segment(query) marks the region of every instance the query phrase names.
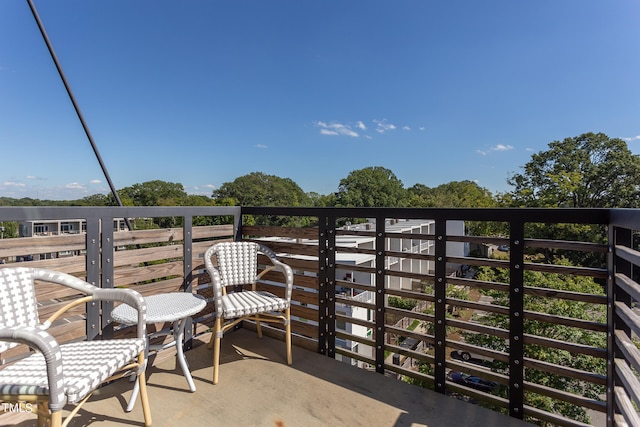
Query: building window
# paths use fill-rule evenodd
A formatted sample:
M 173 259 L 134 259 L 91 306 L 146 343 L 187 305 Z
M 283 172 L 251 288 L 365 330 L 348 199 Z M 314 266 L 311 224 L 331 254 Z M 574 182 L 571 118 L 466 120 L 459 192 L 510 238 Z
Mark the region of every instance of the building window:
M 346 331 L 346 322 L 337 318 L 336 319 L 336 329 L 344 331 Z M 336 314 L 339 315 L 346 316 L 346 312 L 340 311 L 336 311 Z
M 49 231 L 49 229 L 48 225 L 42 224 L 34 224 L 34 226 L 33 230 L 35 234 L 41 234 L 45 233 Z

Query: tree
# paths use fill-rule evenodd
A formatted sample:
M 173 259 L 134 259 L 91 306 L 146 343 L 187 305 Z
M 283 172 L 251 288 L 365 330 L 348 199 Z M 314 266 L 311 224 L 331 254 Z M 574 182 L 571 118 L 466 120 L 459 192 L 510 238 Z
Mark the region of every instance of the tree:
M 124 205 L 143 206 L 182 206 L 187 196 L 182 184 L 178 183 L 174 183 L 158 180 L 153 180 L 121 189 L 118 193 Z M 111 194 L 109 197 L 113 197 Z
M 466 180 L 464 181 L 455 181 L 432 188 L 430 188 L 422 184 L 416 184 L 408 189 L 410 197 L 409 205 L 413 207 L 430 207 L 453 208 L 463 207 L 467 208 L 476 207 L 496 207 L 497 204 L 490 191 L 485 188 L 481 187 L 473 181 Z
M 314 207 L 332 207 L 336 206 L 336 197 L 334 193 L 326 195 L 321 195 L 315 192 L 307 193 L 311 200 Z
M 388 306 L 401 309 L 408 310 L 413 310 L 418 304 L 418 300 L 411 298 L 404 298 L 392 296 L 389 296 L 388 301 Z
M 525 309 L 532 312 L 583 320 L 599 323 L 606 323 L 606 309 L 603 305 L 525 294 Z M 524 334 L 539 336 L 560 341 L 606 348 L 606 334 L 567 326 L 553 322 L 525 319 L 524 324 Z M 584 371 L 606 375 L 606 360 L 534 344 L 525 344 L 524 349 L 525 357 Z M 534 283 L 536 287 L 562 290 L 579 293 L 604 295 L 603 288 L 591 278 L 587 277 L 528 271 L 524 271 L 524 283 Z M 525 370 L 525 381 L 531 382 L 595 399 L 603 392 L 603 387 L 560 375 L 531 368 Z M 588 423 L 589 419 L 585 409 L 559 400 L 525 391 L 525 403 L 552 413 L 558 413 L 569 418 Z M 475 333 L 464 333 L 465 342 L 501 351 L 508 351 L 508 343 L 502 339 Z M 476 279 L 486 281 L 509 283 L 508 270 L 480 267 Z M 482 316 L 477 316 L 474 321 L 493 327 L 509 330 L 509 316 L 493 313 L 488 313 Z M 485 291 L 492 299 L 492 304 L 509 307 L 508 293 L 496 291 Z M 495 361 L 492 369 L 498 372 L 508 374 L 507 364 Z M 561 265 L 572 265 L 567 259 L 556 261 Z M 506 395 L 507 390 L 498 390 Z
M 548 150 L 533 154 L 531 159 L 524 167 L 524 173 L 514 175 L 508 179 L 508 183 L 516 188 L 510 195 L 512 205 L 519 207 L 579 207 L 602 208 L 631 208 L 640 206 L 640 157 L 631 153 L 625 141 L 616 138 L 612 139 L 602 133 L 586 133 L 576 137 L 550 142 Z
M 431 188 L 421 184 L 416 184 L 408 189 L 409 197 L 409 206 L 414 207 L 464 208 L 497 207 L 498 203 L 494 198 L 491 192 L 485 188 L 481 187 L 473 181 L 466 180 L 464 181 L 454 181 Z M 470 221 L 465 224 L 469 234 L 477 236 L 488 235 L 498 235 L 506 233 L 504 224 L 483 221 L 483 222 Z
M 225 203 L 232 200 L 236 202 L 236 205 L 265 207 L 272 206 L 313 206 L 312 200 L 293 180 L 272 175 L 268 175 L 261 172 L 254 172 L 237 178 L 232 182 L 223 183 L 221 187 L 213 192 L 212 197 L 219 203 Z M 259 225 L 300 226 L 309 225 L 309 218 L 278 216 L 264 216 L 257 218 L 245 218 L 245 223 L 254 223 Z
M 0 221 L 0 239 L 10 238 L 14 238 L 18 237 L 18 232 L 19 226 L 18 222 L 12 221 Z
M 513 175 L 507 182 L 515 187 L 513 192 L 507 194 L 505 198 L 509 206 L 520 207 L 631 208 L 640 207 L 640 157 L 632 154 L 623 140 L 609 137 L 602 133 L 586 133 L 576 137 L 550 142 L 548 150 L 534 154 L 531 159 L 524 167 L 524 173 Z M 607 231 L 605 226 L 570 224 L 539 224 L 531 223 L 526 226 L 527 237 L 542 239 L 579 240 L 601 243 L 607 242 Z M 601 267 L 605 264 L 605 254 L 592 254 L 586 255 L 572 251 L 545 248 L 542 252 L 548 262 L 553 263 L 555 258 L 568 257 L 572 263 L 586 266 Z
M 106 195 L 102 194 L 96 194 L 87 196 L 80 200 L 72 203 L 72 205 L 75 204 L 82 206 L 110 206 L 115 205 L 115 199 Z
M 392 171 L 383 167 L 376 166 L 353 171 L 345 178 L 341 179 L 336 197 L 336 205 L 343 207 L 401 207 L 407 205 L 408 198 L 408 194 L 400 180 L 396 177 Z
M 409 205 L 413 207 L 469 208 L 484 208 L 497 207 L 498 203 L 490 191 L 485 188 L 481 187 L 473 181 L 466 180 L 464 181 L 454 181 L 431 188 L 427 187 L 422 184 L 416 184 L 408 190 L 410 197 Z M 469 221 L 465 224 L 468 234 L 477 236 L 488 235 L 506 235 L 505 224 L 484 221 L 480 222 L 473 221 Z
M 231 198 L 236 199 L 240 206 L 311 206 L 312 203 L 309 197 L 293 180 L 272 175 L 268 175 L 261 172 L 254 172 L 237 178 L 234 181 L 223 183 L 221 187 L 213 192 L 212 197 L 216 199 L 227 198 Z
M 158 180 L 153 180 L 123 188 L 118 191 L 119 196 L 123 205 L 128 206 L 182 206 L 187 198 L 187 195 L 182 184 L 178 183 L 174 183 Z M 162 228 L 178 227 L 182 225 L 182 218 L 168 217 L 153 218 L 153 223 Z M 110 204 L 115 205 L 115 198 L 111 193 L 109 196 Z M 136 221 L 136 225 L 139 225 L 140 221 Z

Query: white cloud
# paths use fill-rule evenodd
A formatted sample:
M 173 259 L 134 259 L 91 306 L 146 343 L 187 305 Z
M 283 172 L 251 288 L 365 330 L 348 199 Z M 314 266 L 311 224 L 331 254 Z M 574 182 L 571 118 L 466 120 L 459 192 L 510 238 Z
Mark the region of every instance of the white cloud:
M 98 179 L 95 179 L 88 181 L 92 184 L 101 184 L 102 182 L 102 181 Z
M 8 181 L 4 181 L 6 182 L 3 182 L 3 186 L 12 187 L 26 187 L 26 185 L 24 183 Z
M 269 147 L 268 146 L 263 144 L 257 144 L 256 147 L 261 149 L 265 149 Z
M 376 131 L 379 133 L 385 133 L 386 131 L 395 130 L 396 126 L 387 122 L 386 119 L 384 120 L 374 120 L 374 123 L 376 123 Z
M 314 124 L 320 128 L 320 133 L 324 135 L 337 136 L 341 135 L 344 136 L 355 137 L 359 137 L 359 134 L 350 127 L 350 126 L 335 122 L 329 123 L 319 121 Z
M 363 122 L 362 121 L 358 121 L 356 125 L 356 127 L 364 131 L 364 130 L 368 129 L 367 128 Z
M 85 189 L 85 186 L 82 184 L 75 182 L 65 185 L 65 188 L 70 189 Z
M 496 145 L 491 147 L 487 150 L 479 150 L 481 149 L 476 150 L 477 153 L 481 155 L 485 156 L 491 152 L 496 151 L 507 151 L 512 150 L 515 148 L 514 147 L 510 145 L 498 144 Z
M 514 148 L 513 146 L 509 145 L 497 144 L 499 145 L 494 146 L 489 149 L 492 151 L 506 151 L 513 150 Z
M 425 129 L 425 127 L 419 127 L 420 132 L 421 131 L 424 131 Z
M 629 141 L 640 140 L 640 135 L 633 137 L 628 137 L 622 138 L 626 141 Z
M 216 189 L 217 187 L 213 184 L 207 184 L 203 186 L 206 188 L 211 189 Z
M 37 177 L 32 175 L 29 175 L 25 177 L 28 179 L 33 180 L 39 179 Z

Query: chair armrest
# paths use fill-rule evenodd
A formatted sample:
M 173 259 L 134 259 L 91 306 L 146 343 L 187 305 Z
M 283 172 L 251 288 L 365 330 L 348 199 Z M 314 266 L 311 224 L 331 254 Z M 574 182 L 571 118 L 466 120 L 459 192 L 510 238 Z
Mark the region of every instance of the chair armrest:
M 269 248 L 263 245 L 259 245 L 259 251 L 269 258 L 269 259 L 273 265 L 275 270 L 281 272 L 285 277 L 285 299 L 291 300 L 293 281 L 293 273 L 292 268 L 288 265 L 280 261 L 275 253 Z
M 39 351 L 45 359 L 50 397 L 50 408 L 62 408 L 66 402 L 66 397 L 63 386 L 63 375 L 62 356 L 60 348 L 54 337 L 46 331 L 36 327 L 18 326 L 20 327 L 8 327 L 0 328 L 0 340 L 24 344 Z
M 93 300 L 108 301 L 120 301 L 136 309 L 138 313 L 137 332 L 137 338 L 146 338 L 146 317 L 147 308 L 146 303 L 141 294 L 134 290 L 121 288 L 95 288 L 92 293 Z
M 222 283 L 222 279 L 218 268 L 212 264 L 210 259 L 205 259 L 205 266 L 208 273 L 210 277 L 213 294 L 213 299 L 214 303 L 215 313 L 217 317 L 221 317 L 223 312 L 222 307 L 219 307 L 220 300 L 222 296 L 226 294 L 226 290 Z
M 146 305 L 144 300 L 138 292 L 130 289 L 112 288 L 99 288 L 83 280 L 69 274 L 51 270 L 34 268 L 33 271 L 34 279 L 60 284 L 74 289 L 92 297 L 93 300 L 112 301 L 120 301 L 134 307 L 138 312 L 138 338 L 144 338 L 146 335 Z M 73 306 L 73 303 L 63 308 L 67 309 Z M 53 318 L 57 317 L 61 313 L 56 313 Z

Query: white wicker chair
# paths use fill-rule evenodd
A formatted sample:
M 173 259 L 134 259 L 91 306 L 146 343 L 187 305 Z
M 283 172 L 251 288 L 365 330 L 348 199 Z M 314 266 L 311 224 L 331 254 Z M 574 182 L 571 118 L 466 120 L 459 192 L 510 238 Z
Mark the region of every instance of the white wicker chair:
M 146 306 L 140 294 L 132 290 L 122 289 L 101 289 L 71 275 L 50 270 L 35 268 L 0 268 L 0 353 L 20 344 L 25 344 L 35 350 L 35 352 L 0 370 L 0 400 L 28 405 L 38 412 L 38 425 L 66 426 L 84 403 L 101 384 L 134 372 L 139 376 L 145 425 L 150 426 L 152 421 L 150 414 L 144 373 L 145 361 Z M 83 341 L 60 344 L 47 330 L 60 315 L 74 307 L 100 300 L 121 301 L 138 309 L 137 338 Z M 72 300 L 44 322 L 39 321 L 36 286 L 44 283 L 61 285 L 70 288 L 84 295 Z M 75 405 L 63 423 L 62 410 L 67 404 Z
M 275 253 L 268 248 L 255 242 L 223 242 L 214 245 L 205 252 L 205 265 L 212 281 L 216 314 L 215 326 L 209 344 L 209 348 L 213 347 L 213 383 L 217 385 L 218 379 L 220 343 L 223 333 L 245 319 L 255 320 L 259 338 L 262 337 L 261 322 L 282 322 L 285 327 L 287 362 L 290 366 L 292 362 L 291 347 L 290 306 L 293 281 L 293 272 L 289 266 L 279 261 Z M 270 293 L 256 290 L 256 283 L 264 274 L 272 270 L 280 271 L 285 277 L 284 297 L 282 298 Z M 272 265 L 258 274 L 258 253 L 265 255 L 270 261 Z M 240 292 L 227 292 L 227 288 L 251 284 L 251 289 Z M 213 256 L 218 263 L 214 267 Z

